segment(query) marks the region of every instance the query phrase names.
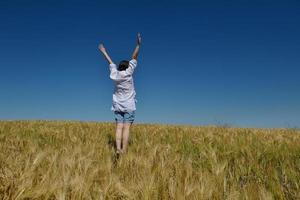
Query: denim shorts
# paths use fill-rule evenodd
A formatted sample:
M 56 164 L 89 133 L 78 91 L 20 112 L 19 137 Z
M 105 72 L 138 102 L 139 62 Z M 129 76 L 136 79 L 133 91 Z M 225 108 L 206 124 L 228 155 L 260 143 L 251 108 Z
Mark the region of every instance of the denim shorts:
M 133 122 L 135 118 L 135 111 L 125 112 L 118 111 L 114 111 L 115 119 L 116 122 L 121 123 L 121 122 L 124 123 L 133 123 Z

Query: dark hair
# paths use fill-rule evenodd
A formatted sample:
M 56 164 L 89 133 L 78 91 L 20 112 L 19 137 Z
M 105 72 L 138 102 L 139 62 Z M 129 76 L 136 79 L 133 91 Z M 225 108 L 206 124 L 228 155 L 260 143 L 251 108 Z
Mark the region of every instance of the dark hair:
M 129 65 L 129 61 L 125 60 L 123 60 L 119 63 L 118 70 L 119 71 L 123 71 L 127 69 Z

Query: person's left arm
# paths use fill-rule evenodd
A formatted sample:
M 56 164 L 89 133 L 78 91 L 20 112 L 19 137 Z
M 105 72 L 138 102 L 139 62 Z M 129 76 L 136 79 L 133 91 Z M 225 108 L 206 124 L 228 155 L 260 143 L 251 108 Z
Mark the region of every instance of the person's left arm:
M 109 64 L 113 64 L 114 63 L 106 51 L 106 49 L 105 49 L 103 44 L 100 44 L 98 47 L 98 48 L 105 58 L 109 63 Z
M 105 58 L 109 63 L 110 74 L 110 78 L 113 80 L 116 80 L 117 76 L 117 69 L 116 65 L 112 60 L 106 51 L 103 44 L 100 44 L 98 48 L 99 48 L 100 52 L 101 51 Z

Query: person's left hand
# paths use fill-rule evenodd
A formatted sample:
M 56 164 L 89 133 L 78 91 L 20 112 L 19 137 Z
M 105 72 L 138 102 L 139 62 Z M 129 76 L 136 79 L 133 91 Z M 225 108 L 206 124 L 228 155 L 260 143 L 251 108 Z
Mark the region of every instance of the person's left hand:
M 103 43 L 99 44 L 98 48 L 101 52 L 105 52 L 106 51 L 103 44 L 101 44 Z

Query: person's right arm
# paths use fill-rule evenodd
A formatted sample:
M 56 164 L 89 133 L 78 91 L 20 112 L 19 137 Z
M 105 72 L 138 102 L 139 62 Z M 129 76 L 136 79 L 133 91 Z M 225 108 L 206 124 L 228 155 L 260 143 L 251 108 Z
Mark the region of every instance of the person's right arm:
M 132 55 L 132 59 L 138 60 L 137 59 L 140 48 L 141 42 L 141 35 L 142 34 L 138 33 L 137 38 L 137 43 L 134 51 Z
M 127 75 L 132 75 L 137 65 L 137 59 L 140 48 L 141 42 L 141 37 L 140 33 L 138 33 L 137 38 L 137 43 L 134 51 L 132 55 L 132 59 L 129 62 L 129 67 L 125 70 L 127 71 L 125 71 Z

